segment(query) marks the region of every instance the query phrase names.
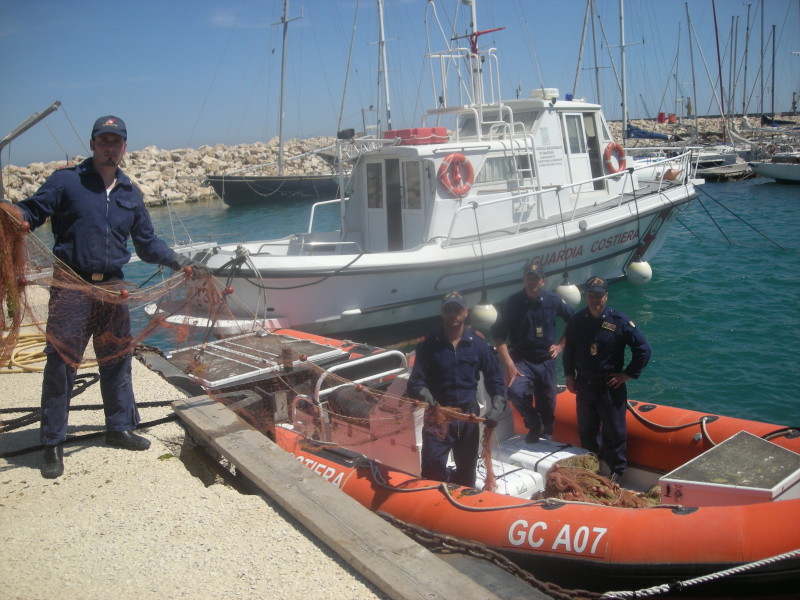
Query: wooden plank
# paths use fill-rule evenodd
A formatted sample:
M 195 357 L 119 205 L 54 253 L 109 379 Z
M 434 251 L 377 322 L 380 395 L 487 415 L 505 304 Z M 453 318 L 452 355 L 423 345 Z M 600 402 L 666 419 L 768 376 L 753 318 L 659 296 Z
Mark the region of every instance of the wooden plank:
M 229 459 L 243 474 L 383 592 L 394 599 L 460 599 L 490 600 L 498 597 L 442 560 L 301 464 L 264 435 L 254 429 L 230 410 L 205 395 L 173 401 L 172 407 L 200 438 Z

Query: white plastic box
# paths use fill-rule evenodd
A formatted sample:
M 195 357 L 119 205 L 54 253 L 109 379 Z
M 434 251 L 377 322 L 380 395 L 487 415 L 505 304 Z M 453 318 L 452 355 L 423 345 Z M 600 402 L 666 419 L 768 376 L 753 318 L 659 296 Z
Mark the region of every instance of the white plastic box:
M 719 506 L 767 502 L 800 498 L 800 455 L 747 432 L 740 432 L 659 479 L 663 503 L 673 503 L 688 506 Z

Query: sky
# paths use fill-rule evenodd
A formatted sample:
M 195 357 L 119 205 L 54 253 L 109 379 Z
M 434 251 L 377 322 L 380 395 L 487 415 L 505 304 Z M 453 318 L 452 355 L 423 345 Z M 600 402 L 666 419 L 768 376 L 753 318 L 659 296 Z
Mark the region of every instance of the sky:
M 5 147 L 0 156 L 3 165 L 65 160 L 89 154 L 88 141 L 94 120 L 101 115 L 116 114 L 128 123 L 128 152 L 152 146 L 164 149 L 266 142 L 279 134 L 279 113 L 283 0 L 54 0 L 0 0 L 0 137 L 5 137 L 30 116 L 60 100 L 63 106 Z M 790 111 L 793 93 L 800 93 L 800 20 L 800 0 L 680 0 L 626 0 L 624 7 L 627 104 L 630 118 L 655 118 L 659 112 L 683 114 L 688 96 L 699 115 L 721 113 L 711 91 L 718 79 L 717 38 L 719 42 L 727 113 L 732 89 L 735 111 L 772 110 L 772 29 L 775 25 L 775 111 Z M 379 45 L 378 9 L 375 0 L 289 0 L 283 139 L 335 135 L 339 127 L 360 130 L 376 121 Z M 573 89 L 578 72 L 577 96 L 602 103 L 608 119 L 621 119 L 621 98 L 615 78 L 620 72 L 619 0 L 595 0 L 594 43 L 590 23 L 580 72 L 578 68 L 586 0 L 481 0 L 477 6 L 479 30 L 505 28 L 480 37 L 480 46 L 498 49 L 500 96 L 509 99 L 539 87 L 558 88 L 562 96 Z M 427 41 L 425 18 L 433 15 L 426 0 L 384 0 L 384 30 L 392 127 L 418 127 L 423 112 L 434 104 L 429 63 L 424 59 Z M 467 10 L 463 2 L 437 2 L 437 13 L 445 28 L 451 27 L 457 5 L 461 17 Z M 686 4 L 696 40 L 693 46 L 694 88 L 686 12 Z M 430 48 L 442 50 L 441 36 L 431 36 Z M 466 33 L 467 21 L 458 17 L 456 31 Z M 766 53 L 761 71 L 761 45 Z M 712 8 L 716 8 L 717 37 Z

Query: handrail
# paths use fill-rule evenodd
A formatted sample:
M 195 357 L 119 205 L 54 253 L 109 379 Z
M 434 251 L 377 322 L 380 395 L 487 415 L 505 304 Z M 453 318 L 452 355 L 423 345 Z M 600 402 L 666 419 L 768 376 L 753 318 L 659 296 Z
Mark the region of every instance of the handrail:
M 365 254 L 361 248 L 359 243 L 354 241 L 340 241 L 300 241 L 300 247 L 301 251 L 308 248 L 331 246 L 346 247 L 353 246 L 354 250 L 351 254 Z M 250 253 L 251 256 L 257 256 L 261 255 L 265 248 L 276 247 L 289 247 L 296 243 L 295 239 L 287 241 L 278 240 L 263 242 L 254 253 Z M 269 254 L 267 251 L 263 253 Z M 311 253 L 313 254 L 313 249 Z
M 313 225 L 316 208 L 319 206 L 343 202 L 341 198 L 337 198 L 335 199 L 316 202 L 312 205 L 310 216 L 309 225 L 307 233 L 312 233 L 313 229 Z
M 356 366 L 376 361 L 387 357 L 396 356 L 401 359 L 401 366 L 393 369 L 369 375 L 365 377 L 353 380 L 340 385 L 330 387 L 325 390 L 326 395 L 337 389 L 355 383 L 361 383 L 378 380 L 389 375 L 393 375 L 407 370 L 408 366 L 408 362 L 406 354 L 397 350 L 390 350 L 388 351 L 374 354 L 350 361 L 331 366 L 329 369 L 325 370 L 317 380 L 312 398 L 313 404 L 319 404 L 322 383 L 327 376 L 339 371 Z
M 573 188 L 579 188 L 572 209 L 565 210 L 572 213 L 567 222 L 575 219 L 582 186 L 592 185 L 597 181 L 604 181 L 610 179 L 614 179 L 624 176 L 633 184 L 632 176 L 635 171 L 635 167 L 629 167 L 623 172 L 619 172 L 568 184 L 544 189 L 530 190 L 517 195 L 507 195 L 479 203 L 469 202 L 457 208 L 451 220 L 450 227 L 447 235 L 442 242 L 442 246 L 448 246 L 454 238 L 454 232 L 462 212 L 475 210 L 516 200 L 520 201 L 530 197 L 541 198 L 544 194 L 556 192 L 560 200 L 562 190 L 569 190 Z M 667 163 L 676 161 L 685 165 L 692 155 L 690 150 L 680 155 L 657 161 L 655 164 Z M 622 187 L 618 200 L 618 206 L 622 204 L 627 186 L 627 181 Z M 522 224 L 521 213 L 518 219 L 514 224 L 518 232 Z M 663 177 L 659 184 L 659 194 L 663 183 Z

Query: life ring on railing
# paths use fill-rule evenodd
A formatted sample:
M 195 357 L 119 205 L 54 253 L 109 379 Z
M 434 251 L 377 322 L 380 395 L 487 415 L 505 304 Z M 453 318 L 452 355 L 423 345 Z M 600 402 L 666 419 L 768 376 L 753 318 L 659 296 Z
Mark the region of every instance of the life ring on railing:
M 456 197 L 462 197 L 467 195 L 474 182 L 474 171 L 470 162 L 463 154 L 457 153 L 451 153 L 446 156 L 442 162 L 438 171 L 438 177 L 444 187 Z
M 603 157 L 606 168 L 609 173 L 616 173 L 625 170 L 626 166 L 626 159 L 624 149 L 620 143 L 616 142 L 610 142 L 607 146 L 604 152 Z
M 776 147 L 774 144 L 770 144 L 766 146 L 766 151 L 768 155 L 773 156 L 776 151 Z

